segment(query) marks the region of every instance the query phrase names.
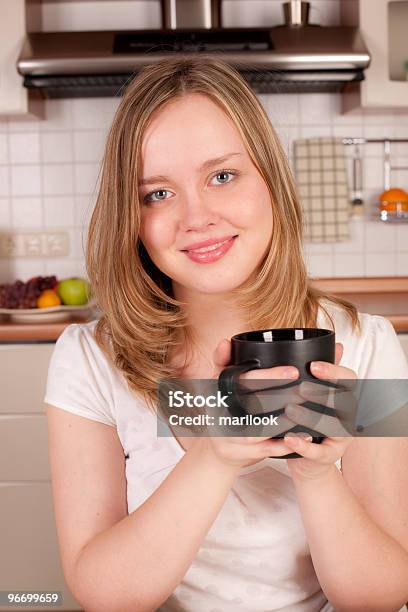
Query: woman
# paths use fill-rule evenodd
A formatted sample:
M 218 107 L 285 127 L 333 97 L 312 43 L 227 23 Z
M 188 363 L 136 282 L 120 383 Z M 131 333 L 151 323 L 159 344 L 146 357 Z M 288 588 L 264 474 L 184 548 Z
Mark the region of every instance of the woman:
M 338 341 L 335 364 L 316 363 L 313 371 L 317 378 L 408 378 L 408 366 L 390 322 L 380 317 L 358 313 L 350 303 L 322 294 L 310 286 L 302 256 L 302 215 L 289 167 L 277 137 L 259 101 L 235 70 L 213 57 L 162 61 L 143 70 L 127 88 L 109 132 L 98 199 L 90 225 L 87 253 L 88 274 L 102 313 L 100 320 L 68 327 L 58 340 L 50 367 L 46 398 L 55 511 L 63 570 L 70 590 L 87 612 L 182 610 L 197 612 L 286 610 L 292 612 L 326 610 L 399 610 L 408 596 L 408 539 L 406 498 L 408 447 L 406 439 L 329 437 L 319 445 L 295 435 L 273 440 L 267 438 L 157 437 L 155 410 L 158 380 L 165 378 L 215 378 L 230 359 L 230 336 L 253 329 L 295 326 L 334 327 Z M 278 379 L 298 376 L 298 370 L 284 365 L 243 375 Z M 303 414 L 287 412 L 289 423 L 301 423 Z M 278 458 L 295 450 L 303 457 L 284 461 Z M 209 239 L 221 245 L 203 248 Z

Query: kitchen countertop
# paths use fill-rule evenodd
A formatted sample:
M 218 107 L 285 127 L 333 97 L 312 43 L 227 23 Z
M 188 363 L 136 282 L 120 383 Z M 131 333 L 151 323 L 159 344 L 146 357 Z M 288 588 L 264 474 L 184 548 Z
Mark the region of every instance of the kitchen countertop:
M 343 277 L 339 278 L 315 278 L 312 283 L 319 288 L 344 298 L 356 305 L 359 311 L 383 316 L 390 320 L 397 332 L 408 332 L 408 277 Z M 68 325 L 72 323 L 80 323 L 91 319 L 73 318 L 68 321 L 53 323 L 41 323 L 21 324 L 5 321 L 0 321 L 0 342 L 54 342 Z

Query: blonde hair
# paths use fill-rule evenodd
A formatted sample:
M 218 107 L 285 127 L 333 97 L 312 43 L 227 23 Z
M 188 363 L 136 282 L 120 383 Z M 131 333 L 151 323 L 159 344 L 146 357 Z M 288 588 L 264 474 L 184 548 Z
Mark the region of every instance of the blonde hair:
M 241 305 L 251 316 L 252 329 L 264 329 L 270 327 L 315 327 L 318 307 L 322 308 L 334 327 L 333 321 L 320 299 L 324 298 L 340 306 L 348 315 L 354 328 L 359 328 L 358 313 L 351 303 L 312 287 L 304 262 L 302 246 L 303 226 L 302 212 L 291 171 L 278 137 L 257 97 L 235 69 L 214 56 L 198 55 L 193 57 L 160 61 L 143 69 L 128 86 L 115 115 L 107 140 L 103 161 L 99 193 L 90 223 L 86 253 L 86 265 L 93 293 L 102 312 L 95 329 L 96 341 L 115 366 L 123 373 L 130 389 L 142 395 L 149 408 L 155 410 L 158 382 L 162 379 L 181 378 L 183 367 L 167 363 L 170 347 L 179 345 L 175 338 L 181 335 L 187 348 L 191 336 L 182 304 L 174 298 L 170 278 L 160 271 L 150 259 L 140 239 L 140 205 L 138 191 L 142 139 L 154 113 L 167 102 L 190 93 L 203 93 L 221 108 L 238 129 L 250 157 L 270 191 L 273 220 L 273 234 L 268 252 L 255 276 L 233 291 L 238 296 Z

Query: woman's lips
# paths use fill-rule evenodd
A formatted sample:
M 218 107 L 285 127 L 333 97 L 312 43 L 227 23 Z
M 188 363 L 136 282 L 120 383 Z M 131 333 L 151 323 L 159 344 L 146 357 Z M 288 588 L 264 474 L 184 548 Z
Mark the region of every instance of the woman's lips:
M 210 263 L 218 260 L 230 249 L 234 242 L 237 237 L 238 236 L 234 236 L 229 239 L 218 245 L 213 245 L 200 249 L 194 250 L 190 250 L 182 251 L 193 261 L 199 263 Z

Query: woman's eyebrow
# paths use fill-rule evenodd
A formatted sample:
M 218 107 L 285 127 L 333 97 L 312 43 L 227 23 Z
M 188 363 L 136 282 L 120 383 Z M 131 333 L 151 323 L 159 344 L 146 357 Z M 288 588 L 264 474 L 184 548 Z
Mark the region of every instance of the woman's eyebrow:
M 214 158 L 206 161 L 202 164 L 198 170 L 200 172 L 209 168 L 215 165 L 222 164 L 230 158 L 234 156 L 239 156 L 243 154 L 239 152 L 232 152 L 234 153 L 229 153 L 220 157 Z M 160 182 L 165 182 L 171 179 L 164 175 L 157 175 L 155 176 L 147 177 L 139 180 L 138 185 L 140 187 L 145 185 L 152 184 Z

